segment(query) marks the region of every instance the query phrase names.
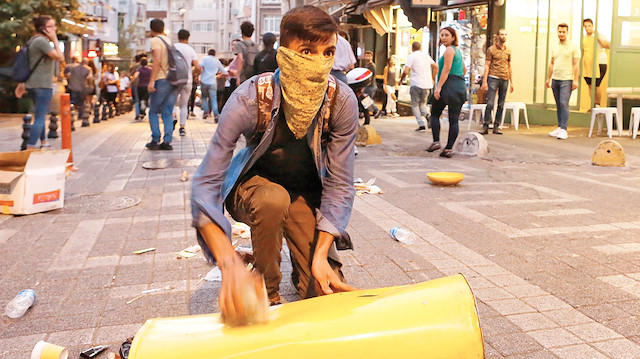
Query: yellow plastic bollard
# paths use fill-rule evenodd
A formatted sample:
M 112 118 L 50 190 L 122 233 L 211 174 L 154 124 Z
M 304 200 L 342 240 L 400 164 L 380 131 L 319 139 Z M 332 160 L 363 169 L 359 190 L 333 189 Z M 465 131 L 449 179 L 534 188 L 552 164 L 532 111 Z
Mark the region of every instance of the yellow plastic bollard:
M 466 358 L 484 358 L 483 339 L 474 298 L 468 284 L 462 274 L 413 285 L 340 293 L 286 304 L 271 311 L 269 323 L 240 327 L 228 327 L 221 323 L 219 314 L 155 319 L 148 320 L 138 332 L 131 346 L 129 359 L 170 359 L 187 358 L 192 359 L 235 358 L 368 358 L 428 358 L 433 359 Z

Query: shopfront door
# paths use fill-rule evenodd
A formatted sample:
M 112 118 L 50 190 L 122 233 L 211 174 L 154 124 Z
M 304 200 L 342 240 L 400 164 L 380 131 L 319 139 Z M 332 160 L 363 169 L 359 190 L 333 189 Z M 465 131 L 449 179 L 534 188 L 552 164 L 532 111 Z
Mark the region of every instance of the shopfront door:
M 609 85 L 612 87 L 640 87 L 640 73 L 637 68 L 638 61 L 640 60 L 640 0 L 614 0 L 614 5 L 613 30 L 611 45 L 611 72 Z

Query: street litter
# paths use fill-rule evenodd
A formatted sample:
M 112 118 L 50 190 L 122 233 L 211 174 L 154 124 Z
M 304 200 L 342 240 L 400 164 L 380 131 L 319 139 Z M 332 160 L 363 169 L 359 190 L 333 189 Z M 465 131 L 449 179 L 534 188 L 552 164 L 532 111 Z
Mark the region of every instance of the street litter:
M 147 290 L 142 291 L 141 294 L 133 298 L 126 302 L 126 304 L 130 304 L 148 294 L 156 293 L 164 291 L 166 291 L 174 289 L 174 287 L 172 286 L 165 286 L 167 287 Z
M 415 234 L 407 230 L 400 227 L 394 227 L 389 231 L 392 238 L 400 242 L 407 244 L 413 244 L 417 239 Z
M 204 279 L 207 281 L 221 281 L 222 279 L 222 275 L 220 270 L 218 266 L 216 266 L 208 272 Z
M 128 359 L 131 346 L 134 338 L 132 337 L 128 337 L 122 344 L 119 351 L 119 356 L 123 359 Z
M 122 357 L 118 354 L 111 352 L 110 351 L 107 355 L 107 359 L 122 359 Z
M 185 170 L 185 171 L 182 172 L 180 179 L 183 183 L 184 182 L 188 181 L 189 177 L 189 172 Z
M 157 249 L 155 248 L 145 248 L 147 249 L 143 249 L 135 251 L 132 253 L 137 255 L 149 252 L 154 251 Z
M 10 318 L 14 319 L 22 317 L 29 308 L 34 304 L 36 297 L 35 291 L 31 289 L 27 289 L 19 292 L 7 305 L 5 309 L 5 314 Z
M 67 359 L 69 354 L 68 353 L 68 349 L 64 347 L 49 343 L 40 340 L 34 347 L 31 354 L 31 359 L 47 359 L 54 358 Z
M 194 245 L 184 249 L 177 254 L 177 259 L 184 258 L 190 258 L 196 255 L 197 252 L 201 250 L 201 247 L 198 245 Z
M 251 237 L 251 231 L 250 227 L 246 224 L 241 222 L 236 222 L 232 227 L 232 236 L 237 237 L 239 237 L 243 239 L 250 239 Z
M 100 346 L 96 346 L 88 349 L 84 351 L 80 354 L 80 357 L 88 359 L 90 359 L 94 358 L 98 356 L 105 350 L 110 346 L 106 345 L 102 345 Z
M 357 192 L 356 193 L 357 195 L 370 194 L 380 194 L 384 192 L 376 185 L 374 185 L 376 178 L 374 178 L 376 177 L 372 178 L 368 181 L 362 184 L 362 180 L 358 178 L 354 183 Z M 360 180 L 359 183 L 357 180 Z

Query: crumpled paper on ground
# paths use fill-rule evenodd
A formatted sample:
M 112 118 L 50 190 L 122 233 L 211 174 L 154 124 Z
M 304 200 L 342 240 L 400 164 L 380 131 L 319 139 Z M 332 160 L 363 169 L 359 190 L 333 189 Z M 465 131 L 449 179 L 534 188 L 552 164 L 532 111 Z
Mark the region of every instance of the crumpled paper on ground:
M 374 184 L 376 179 L 375 177 L 364 183 L 363 184 L 362 179 L 358 178 L 354 181 L 354 185 L 356 189 L 356 195 L 360 196 L 364 194 L 379 194 L 383 193 L 380 187 Z

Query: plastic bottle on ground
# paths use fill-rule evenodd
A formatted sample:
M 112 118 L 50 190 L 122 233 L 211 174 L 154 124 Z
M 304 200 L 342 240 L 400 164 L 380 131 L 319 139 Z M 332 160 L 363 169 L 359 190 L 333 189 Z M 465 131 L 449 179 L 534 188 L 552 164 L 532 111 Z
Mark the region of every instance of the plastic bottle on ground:
M 403 243 L 408 244 L 412 244 L 416 242 L 417 238 L 415 234 L 407 230 L 400 227 L 395 227 L 391 229 L 390 230 L 390 235 L 396 240 Z
M 23 316 L 26 311 L 32 306 L 35 301 L 36 297 L 35 291 L 31 289 L 20 291 L 17 296 L 8 303 L 5 310 L 5 314 L 10 318 L 14 319 Z

